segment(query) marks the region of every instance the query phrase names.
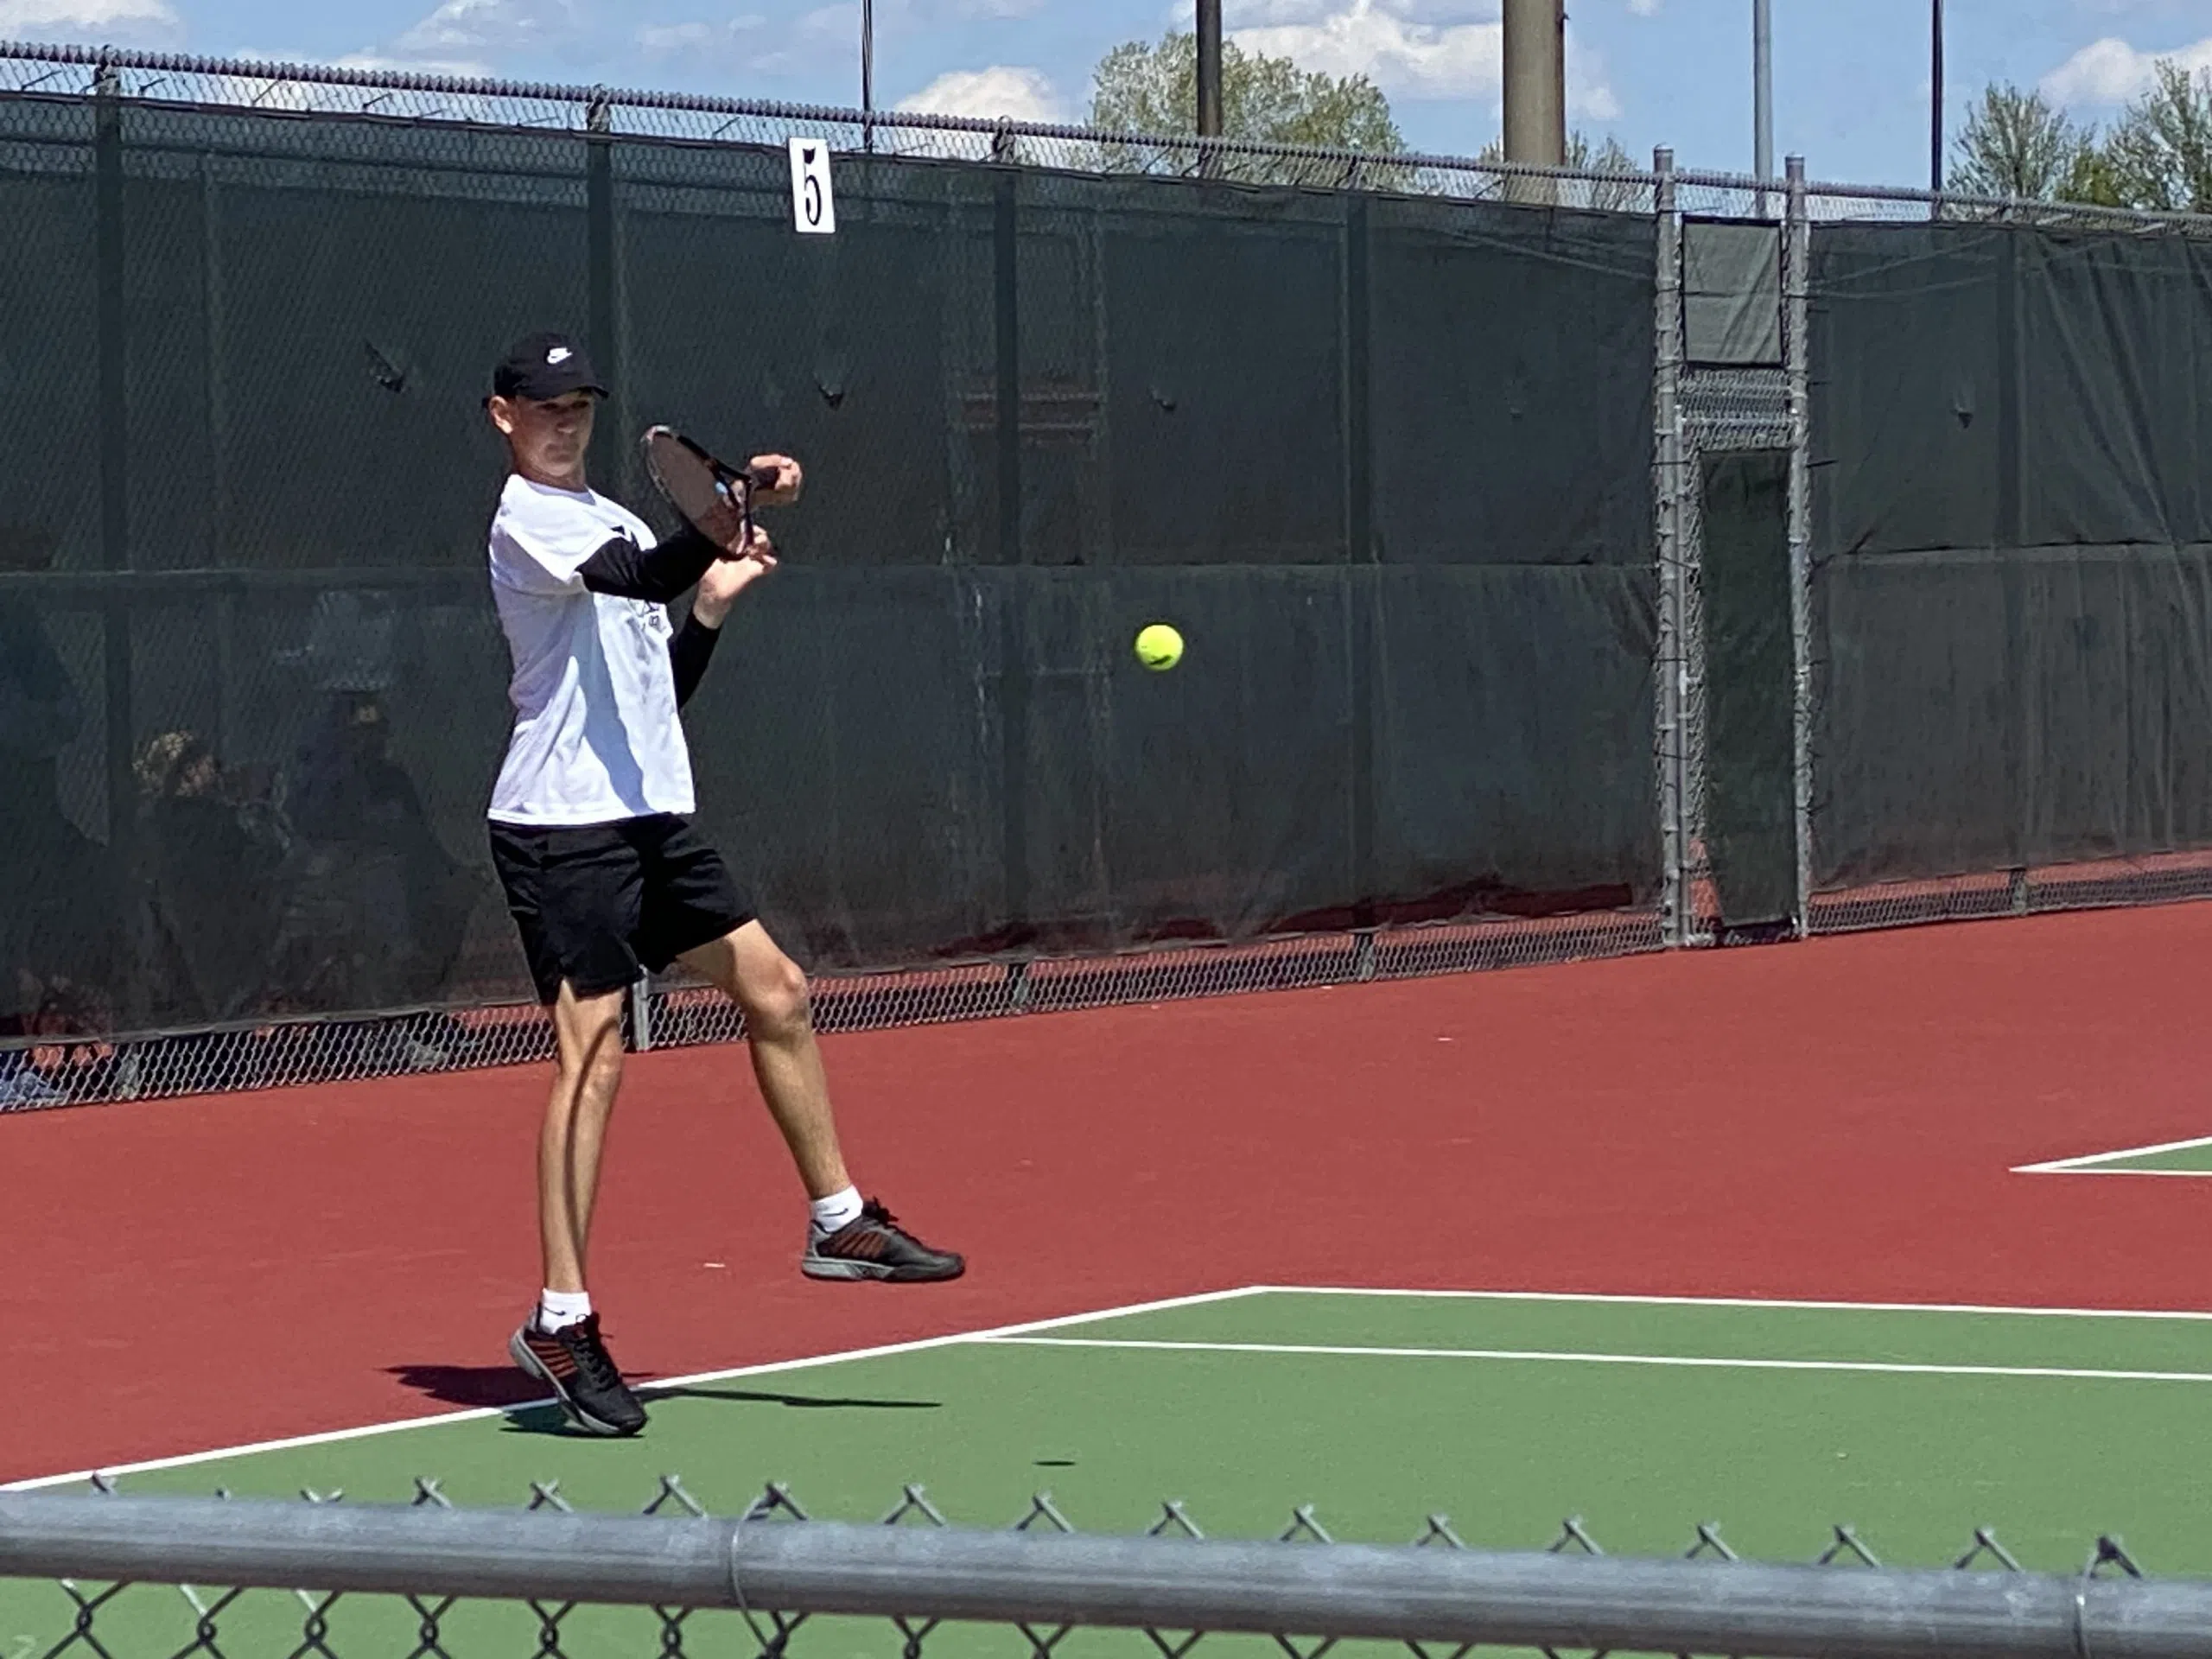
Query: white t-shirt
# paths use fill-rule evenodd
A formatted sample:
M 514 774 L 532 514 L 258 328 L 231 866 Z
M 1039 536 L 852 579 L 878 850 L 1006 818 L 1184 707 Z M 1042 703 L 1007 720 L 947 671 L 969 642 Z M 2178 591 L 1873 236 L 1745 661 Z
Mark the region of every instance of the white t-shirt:
M 587 825 L 695 810 L 693 782 L 669 653 L 672 628 L 664 605 L 590 593 L 578 573 L 593 552 L 618 535 L 649 550 L 658 540 L 651 528 L 623 506 L 593 492 L 569 492 L 514 476 L 505 487 L 489 535 L 489 575 L 513 664 L 510 696 L 517 713 L 510 745 L 493 794 L 488 817 L 498 823 L 529 825 Z

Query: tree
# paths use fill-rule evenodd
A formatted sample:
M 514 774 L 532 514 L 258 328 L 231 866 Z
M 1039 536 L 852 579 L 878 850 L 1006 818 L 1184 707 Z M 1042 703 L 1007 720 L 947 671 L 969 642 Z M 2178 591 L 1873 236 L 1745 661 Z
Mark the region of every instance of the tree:
M 2043 200 L 2095 199 L 2077 193 L 2101 187 L 2095 133 L 2053 106 L 2040 92 L 1992 83 L 1971 111 L 1955 144 L 1955 162 L 1946 186 L 1957 194 Z
M 1385 96 L 1366 76 L 1339 78 L 1301 69 L 1294 60 L 1245 52 L 1232 41 L 1224 41 L 1222 94 L 1224 137 L 1247 141 L 1395 154 L 1406 149 Z M 1132 41 L 1113 49 L 1096 67 L 1089 124 L 1106 131 L 1164 136 L 1195 134 L 1197 128 L 1197 43 L 1194 33 L 1168 33 L 1156 46 Z M 1239 168 L 1237 176 L 1250 176 L 1249 168 Z
M 2116 200 L 2125 206 L 2164 211 L 2212 212 L 2212 71 L 2201 72 L 2195 79 L 2171 60 L 2157 62 L 2155 85 L 2126 108 L 2101 149 L 2101 170 Z

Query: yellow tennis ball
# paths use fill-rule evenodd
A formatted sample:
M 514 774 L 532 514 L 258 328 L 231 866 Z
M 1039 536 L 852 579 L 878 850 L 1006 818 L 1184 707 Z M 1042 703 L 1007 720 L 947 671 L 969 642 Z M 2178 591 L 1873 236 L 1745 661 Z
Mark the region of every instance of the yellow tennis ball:
M 1144 627 L 1137 635 L 1135 644 L 1135 655 L 1145 668 L 1154 671 L 1165 671 L 1176 666 L 1183 655 L 1184 641 L 1178 630 L 1167 624 L 1155 623 Z

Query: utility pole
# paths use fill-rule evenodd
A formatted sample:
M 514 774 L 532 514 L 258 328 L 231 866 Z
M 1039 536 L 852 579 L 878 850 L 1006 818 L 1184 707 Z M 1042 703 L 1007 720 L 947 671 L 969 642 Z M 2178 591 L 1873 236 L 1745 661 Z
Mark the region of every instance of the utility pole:
M 1196 0 L 1196 131 L 1201 138 L 1219 138 L 1224 133 L 1222 0 Z M 1218 156 L 1213 152 L 1201 152 L 1201 171 L 1211 177 L 1218 172 Z
M 1503 150 L 1508 162 L 1551 167 L 1565 165 L 1564 0 L 1504 0 L 1503 13 Z M 1522 201 L 1551 201 L 1557 194 L 1548 180 L 1520 180 L 1509 182 L 1509 194 Z

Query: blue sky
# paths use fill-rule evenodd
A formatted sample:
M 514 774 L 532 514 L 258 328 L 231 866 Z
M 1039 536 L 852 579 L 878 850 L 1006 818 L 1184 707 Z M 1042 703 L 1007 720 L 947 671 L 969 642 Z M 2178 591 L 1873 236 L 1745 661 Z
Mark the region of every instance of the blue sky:
M 856 0 L 0 0 L 0 36 L 365 63 L 844 104 L 858 101 Z M 879 101 L 985 115 L 1079 119 L 1096 60 L 1115 43 L 1182 24 L 1190 7 L 1175 0 L 876 0 Z M 1616 136 L 1639 158 L 1666 142 L 1686 166 L 1747 170 L 1751 161 L 1750 0 L 1570 0 L 1570 102 L 1577 125 Z M 1928 0 L 1774 0 L 1777 153 L 1803 152 L 1816 178 L 1897 183 L 1924 181 L 1927 149 Z M 1471 153 L 1497 130 L 1497 0 L 1225 0 L 1230 29 L 1247 42 L 1334 73 L 1366 72 L 1389 92 L 1407 137 L 1420 149 Z M 2212 69 L 2212 0 L 1948 0 L 1948 100 L 1954 115 L 1992 78 L 2040 86 L 2084 118 L 2106 118 L 2146 81 L 2158 55 Z

